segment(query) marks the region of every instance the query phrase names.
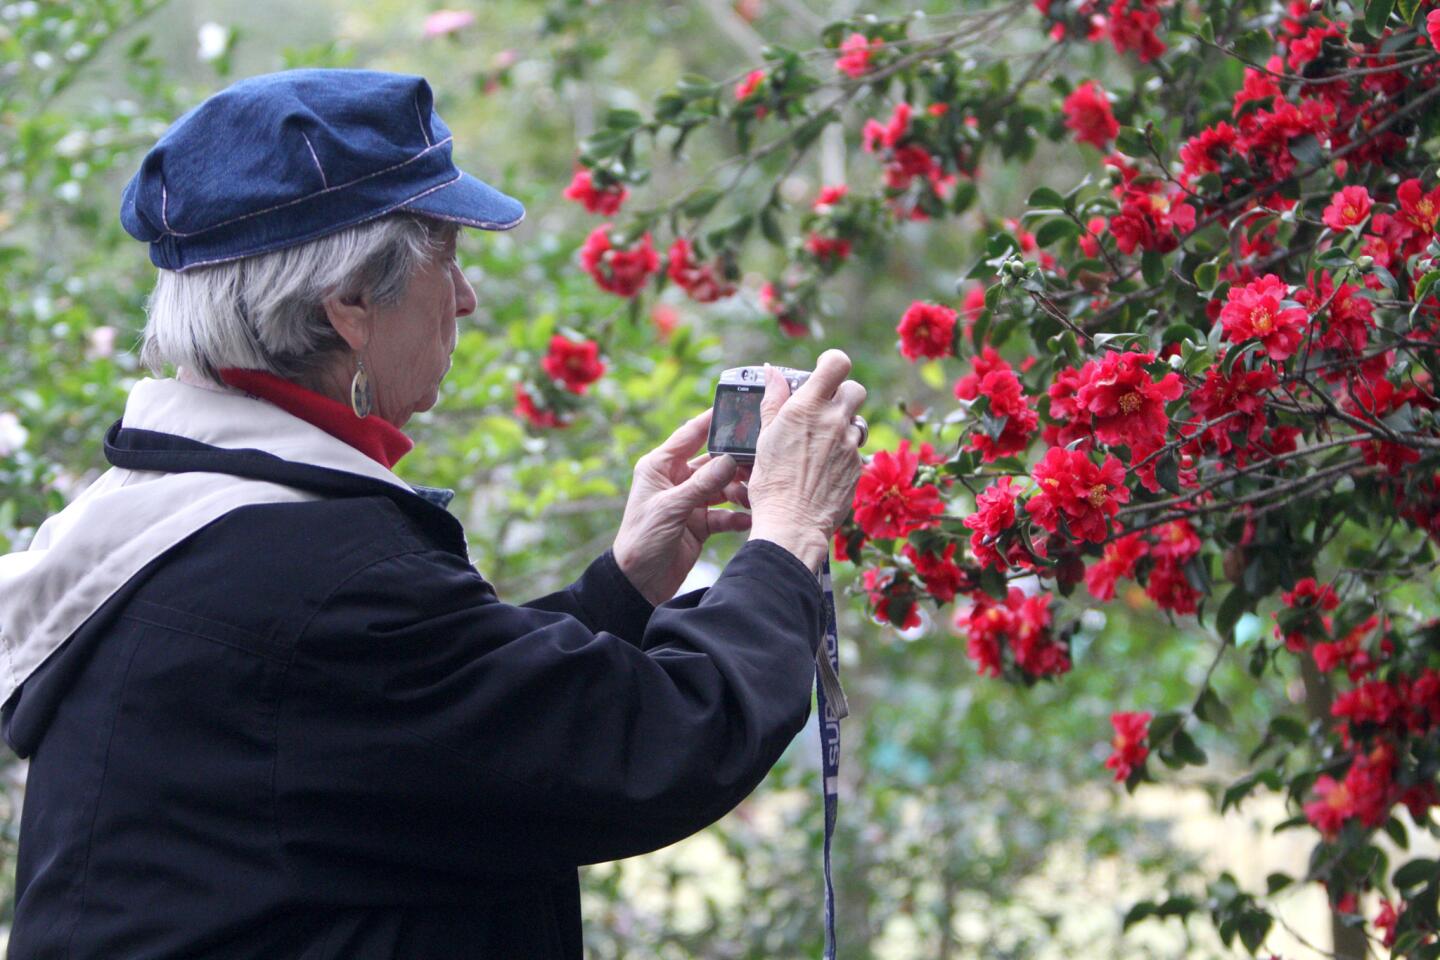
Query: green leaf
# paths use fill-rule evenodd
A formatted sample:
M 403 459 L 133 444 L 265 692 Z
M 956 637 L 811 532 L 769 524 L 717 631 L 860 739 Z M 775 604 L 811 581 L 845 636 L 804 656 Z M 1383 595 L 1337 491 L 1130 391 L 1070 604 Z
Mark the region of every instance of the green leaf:
M 1406 956 L 1423 942 L 1428 935 L 1426 931 L 1412 929 L 1398 934 L 1390 950 L 1390 956 L 1395 957 L 1402 957 Z
M 1185 763 L 1198 766 L 1204 765 L 1209 761 L 1206 754 L 1186 731 L 1182 729 L 1177 731 L 1172 741 L 1172 745 L 1177 757 Z
M 1161 339 L 1162 345 L 1167 345 L 1189 339 L 1192 343 L 1201 344 L 1205 343 L 1205 336 L 1199 330 L 1187 323 L 1180 322 L 1172 324 L 1165 329 Z
M 1396 10 L 1407 24 L 1413 24 L 1416 11 L 1420 8 L 1420 0 L 1397 0 L 1396 5 Z
M 1386 23 L 1389 19 L 1394 6 L 1394 0 L 1369 0 L 1366 5 L 1364 17 L 1366 28 L 1371 35 L 1378 38 L 1383 34 Z
M 638 111 L 631 109 L 612 108 L 606 112 L 604 123 L 606 127 L 618 131 L 627 132 L 643 125 L 645 119 Z
M 1155 468 L 1155 475 L 1157 480 L 1163 488 L 1174 494 L 1181 494 L 1181 489 L 1178 476 L 1178 459 L 1174 451 L 1167 451 L 1158 458 Z
M 1267 738 L 1280 738 L 1297 745 L 1303 742 L 1308 737 L 1308 732 L 1304 723 L 1295 717 L 1287 715 L 1279 715 L 1271 719 L 1268 727 Z
M 1198 909 L 1194 898 L 1187 896 L 1173 896 L 1157 906 L 1154 911 L 1155 917 L 1162 917 L 1177 916 L 1184 917 Z
M 1121 153 L 1133 158 L 1146 157 L 1150 155 L 1150 150 L 1144 135 L 1141 131 L 1133 127 L 1122 127 L 1116 137 L 1116 149 Z
M 1045 207 L 1064 208 L 1065 202 L 1061 195 L 1054 189 L 1042 186 L 1037 188 L 1030 195 L 1026 204 L 1031 207 Z
M 1401 890 L 1405 890 L 1419 886 L 1430 881 L 1440 875 L 1435 860 L 1421 858 L 1410 861 L 1396 870 L 1392 876 L 1392 884 Z
M 1273 51 L 1276 39 L 1265 29 L 1255 29 L 1248 32 L 1235 39 L 1234 50 L 1240 58 L 1253 64 L 1263 64 Z
M 1163 743 L 1178 730 L 1183 719 L 1183 715 L 1177 712 L 1166 712 L 1158 715 L 1153 718 L 1149 727 L 1148 738 L 1150 744 L 1154 745 Z
M 1262 945 L 1274 920 L 1268 912 L 1258 909 L 1251 909 L 1242 914 L 1238 922 L 1238 932 L 1241 940 L 1245 947 L 1253 953 Z
M 1217 727 L 1228 727 L 1232 721 L 1232 714 L 1228 707 L 1221 701 L 1212 688 L 1206 687 L 1196 702 L 1195 712 L 1198 718 Z
M 1035 233 L 1037 246 L 1046 247 L 1062 239 L 1078 236 L 1080 232 L 1080 226 L 1068 218 L 1057 218 L 1044 222 Z
M 773 207 L 765 207 L 760 214 L 760 222 L 761 232 L 765 239 L 777 248 L 783 248 L 787 241 Z
M 1207 292 L 1213 290 L 1218 282 L 1219 266 L 1215 261 L 1207 261 L 1198 265 L 1193 274 L 1195 282 L 1200 289 Z
M 1122 922 L 1122 931 L 1127 930 L 1135 924 L 1155 914 L 1157 906 L 1151 901 L 1140 901 L 1132 906 L 1127 912 Z
M 1167 269 L 1164 255 L 1155 250 L 1146 250 L 1142 256 L 1142 274 L 1147 284 L 1151 286 L 1159 286 L 1166 279 Z
M 1410 312 L 1410 320 L 1413 321 L 1418 313 L 1425 298 L 1430 291 L 1440 279 L 1440 269 L 1432 269 L 1420 277 L 1415 286 L 1414 305 Z
M 1287 874 L 1279 872 L 1268 874 L 1266 881 L 1268 895 L 1273 895 L 1289 886 L 1293 883 L 1293 878 Z
M 980 573 L 980 586 L 985 593 L 997 600 L 1004 600 L 1008 594 L 1008 583 L 1003 572 L 992 567 L 984 567 Z
M 1324 152 L 1319 143 L 1318 139 L 1312 134 L 1305 134 L 1290 141 L 1289 150 L 1294 158 L 1304 164 L 1317 167 L 1324 163 Z
M 710 212 L 723 197 L 723 193 L 718 189 L 708 188 L 699 191 L 684 202 L 680 208 L 682 213 L 690 217 L 700 217 Z
M 1224 640 L 1229 641 L 1232 637 L 1234 628 L 1240 617 L 1247 609 L 1251 603 L 1250 597 L 1243 588 L 1237 585 L 1227 595 L 1221 603 L 1216 616 L 1216 630 Z
M 1396 817 L 1391 816 L 1384 825 L 1384 830 L 1401 850 L 1408 849 L 1408 834 L 1403 824 Z

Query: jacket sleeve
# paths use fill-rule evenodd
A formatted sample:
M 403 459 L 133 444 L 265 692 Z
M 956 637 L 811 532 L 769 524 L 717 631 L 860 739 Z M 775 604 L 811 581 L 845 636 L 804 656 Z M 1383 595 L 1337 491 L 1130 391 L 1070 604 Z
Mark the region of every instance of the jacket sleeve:
M 368 865 L 391 875 L 531 873 L 635 855 L 672 843 L 718 819 L 753 790 L 808 718 L 814 653 L 823 629 L 818 580 L 792 554 L 766 541 L 744 544 L 712 588 L 656 607 L 638 647 L 565 613 L 502 604 L 463 559 L 438 552 L 411 553 L 382 560 L 355 574 L 336 590 L 299 640 L 277 722 L 276 812 L 282 846 L 294 865 Z
M 592 563 L 577 581 L 564 589 L 522 605 L 526 607 L 572 615 L 594 633 L 609 632 L 635 645 L 640 644 L 650 617 L 655 608 L 639 591 L 622 572 L 611 551 L 607 551 Z

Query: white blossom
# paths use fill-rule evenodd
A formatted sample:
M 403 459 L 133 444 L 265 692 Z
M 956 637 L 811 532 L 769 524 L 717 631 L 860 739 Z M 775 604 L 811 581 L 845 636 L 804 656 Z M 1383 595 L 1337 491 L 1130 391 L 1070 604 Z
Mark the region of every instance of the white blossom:
M 213 22 L 207 22 L 200 27 L 198 33 L 198 59 L 207 62 L 215 60 L 225 53 L 230 41 L 230 31 L 220 24 Z
M 25 445 L 29 435 L 15 414 L 8 412 L 0 412 L 0 458 L 11 456 Z

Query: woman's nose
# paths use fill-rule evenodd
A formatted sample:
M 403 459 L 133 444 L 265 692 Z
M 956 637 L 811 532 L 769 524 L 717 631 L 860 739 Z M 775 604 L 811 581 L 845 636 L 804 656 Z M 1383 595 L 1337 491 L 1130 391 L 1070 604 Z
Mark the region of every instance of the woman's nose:
M 455 273 L 456 307 L 456 317 L 471 315 L 477 305 L 477 299 L 473 288 L 461 269 L 458 263 L 452 263 L 451 268 Z

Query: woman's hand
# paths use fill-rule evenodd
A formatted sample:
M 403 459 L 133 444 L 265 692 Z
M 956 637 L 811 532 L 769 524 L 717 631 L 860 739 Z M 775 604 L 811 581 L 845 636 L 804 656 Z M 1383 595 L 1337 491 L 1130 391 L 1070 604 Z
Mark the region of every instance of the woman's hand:
M 706 455 L 693 461 L 689 459 L 705 445 L 712 412 L 708 410 L 681 425 L 663 444 L 637 461 L 623 519 L 612 550 L 617 563 L 630 582 L 654 605 L 673 597 L 699 557 L 702 545 L 711 533 L 747 530 L 752 520 L 748 514 L 710 508 L 729 501 L 748 507 L 744 485 L 737 477 L 737 462 L 728 455 L 713 459 Z
M 784 377 L 767 373 L 765 394 L 761 406 L 762 429 L 757 442 L 756 460 L 748 490 L 752 511 L 751 539 L 768 539 L 786 548 L 817 572 L 829 549 L 831 537 L 851 507 L 862 464 L 858 449 L 863 432 L 852 421 L 867 393 L 860 383 L 846 379 L 852 366 L 848 356 L 839 350 L 828 350 L 818 358 L 814 372 L 792 397 Z

